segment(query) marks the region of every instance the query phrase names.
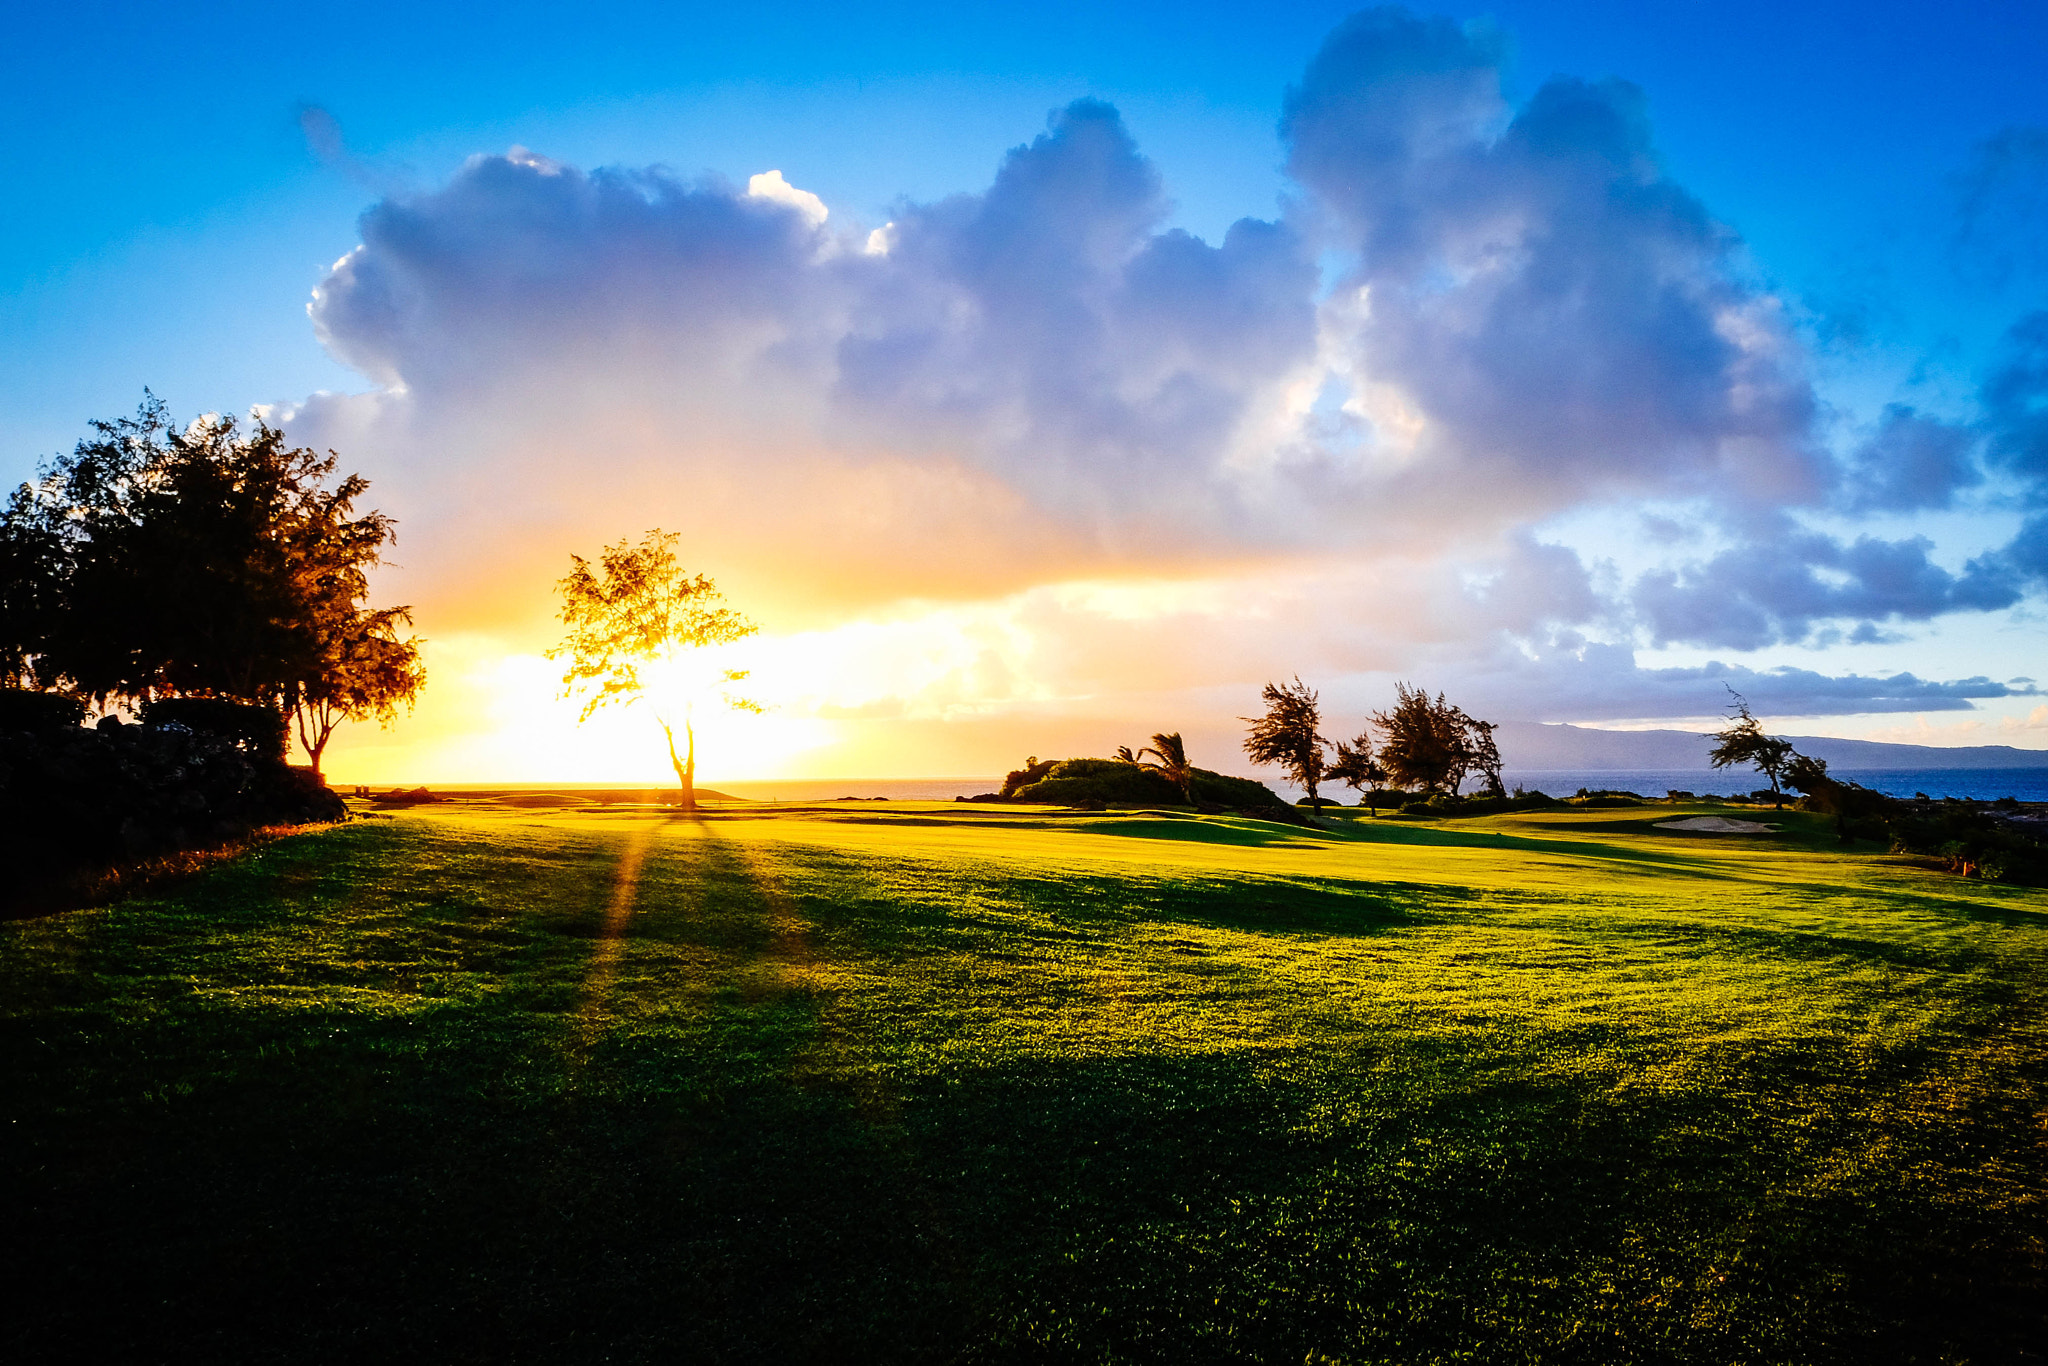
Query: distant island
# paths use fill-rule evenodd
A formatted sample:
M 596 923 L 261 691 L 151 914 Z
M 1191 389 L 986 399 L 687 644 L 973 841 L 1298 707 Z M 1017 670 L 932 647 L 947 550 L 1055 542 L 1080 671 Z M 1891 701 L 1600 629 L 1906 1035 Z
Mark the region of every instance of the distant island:
M 1499 726 L 1498 744 L 1516 770 L 1710 770 L 1707 756 L 1714 742 L 1708 734 L 1676 730 L 1611 731 L 1563 724 L 1506 721 Z M 2048 750 L 2028 750 L 2005 745 L 1950 747 L 1898 744 L 1827 737 L 1787 736 L 1800 751 L 1840 769 L 1979 769 L 2048 767 Z

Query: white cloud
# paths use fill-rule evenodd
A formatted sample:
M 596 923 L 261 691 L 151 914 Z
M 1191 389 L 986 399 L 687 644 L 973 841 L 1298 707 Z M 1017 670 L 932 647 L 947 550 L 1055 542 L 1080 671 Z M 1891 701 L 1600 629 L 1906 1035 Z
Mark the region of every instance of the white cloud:
M 801 214 L 813 227 L 822 227 L 829 217 L 829 209 L 817 195 L 788 184 L 779 169 L 772 169 L 766 172 L 750 176 L 746 193 L 751 197 L 764 199 L 791 207 Z
M 843 629 L 871 652 L 924 659 L 921 673 L 843 666 L 865 685 L 814 705 L 918 714 L 1235 686 L 1283 670 L 1362 678 L 1421 668 L 1464 679 L 1504 714 L 1618 718 L 1714 711 L 1723 674 L 1781 694 L 1783 714 L 1962 706 L 1987 694 L 1908 677 L 1637 669 L 1634 644 L 1655 638 L 1744 651 L 1839 632 L 1852 641 L 1940 614 L 2002 609 L 2047 559 L 2042 533 L 1952 571 L 1925 541 L 1837 533 L 1864 513 L 1939 506 L 1980 477 L 1969 430 L 1897 409 L 1848 464 L 1866 483 L 1859 503 L 1821 440 L 1804 360 L 1778 301 L 1749 282 L 1736 234 L 1662 170 L 1634 87 L 1553 78 L 1518 110 L 1500 96 L 1501 40 L 1488 31 L 1381 8 L 1340 25 L 1287 96 L 1284 126 L 1299 195 L 1281 221 L 1240 220 L 1215 244 L 1169 228 L 1168 188 L 1109 105 L 1080 99 L 1004 157 L 985 190 L 894 206 L 889 223 L 866 233 L 772 169 L 734 185 L 634 168 L 579 169 L 524 151 L 472 159 L 443 186 L 380 200 L 309 306 L 323 343 L 381 386 L 372 395 L 315 397 L 284 416 L 295 436 L 365 465 L 405 524 L 403 592 L 468 628 L 486 619 L 523 650 L 557 561 L 655 523 L 683 533 L 694 559 L 781 614 L 784 632 Z M 1645 506 L 1690 508 L 1715 536 L 1654 538 L 1630 578 L 1537 534 L 1544 522 L 1596 509 L 1632 527 Z M 2018 368 L 1992 450 L 2002 470 L 2032 469 L 2031 369 Z

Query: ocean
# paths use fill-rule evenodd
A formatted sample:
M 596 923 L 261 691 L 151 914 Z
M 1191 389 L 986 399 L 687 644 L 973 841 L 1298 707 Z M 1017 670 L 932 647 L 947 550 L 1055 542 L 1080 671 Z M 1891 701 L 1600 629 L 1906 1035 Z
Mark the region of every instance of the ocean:
M 1554 796 L 1569 796 L 1580 788 L 1632 791 L 1645 796 L 1661 796 L 1672 790 L 1721 795 L 1745 794 L 1770 787 L 1768 781 L 1752 770 L 1505 770 L 1502 778 L 1511 791 L 1517 785 Z M 1830 775 L 1897 797 L 1927 796 L 1990 800 L 2010 796 L 2023 801 L 2048 801 L 2048 767 L 1995 769 L 1866 769 L 1830 768 Z
M 1503 772 L 1504 783 L 1561 797 L 1584 788 L 1632 791 L 1647 797 L 1660 797 L 1672 789 L 1705 794 L 1735 795 L 1768 788 L 1768 782 L 1750 770 L 1538 770 L 1509 768 Z M 1927 795 L 1987 800 L 2010 796 L 2022 801 L 2048 802 L 2048 766 L 2037 768 L 1981 769 L 1830 769 L 1832 775 L 1895 796 Z M 901 780 L 786 780 L 755 782 L 706 780 L 702 785 L 738 797 L 766 801 L 817 801 L 849 797 L 863 799 L 946 800 L 1000 789 L 1001 775 L 992 777 Z M 1290 801 L 1304 794 L 1269 773 L 1253 775 Z M 1347 788 L 1324 786 L 1322 793 L 1351 802 L 1355 797 Z

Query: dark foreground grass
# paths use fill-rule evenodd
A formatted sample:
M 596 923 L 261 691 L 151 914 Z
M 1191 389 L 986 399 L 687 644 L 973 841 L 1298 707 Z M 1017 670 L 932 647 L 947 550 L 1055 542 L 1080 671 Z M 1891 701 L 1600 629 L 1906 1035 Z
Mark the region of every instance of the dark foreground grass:
M 1778 842 L 1690 840 L 1608 817 L 1506 817 L 1426 827 L 1376 823 L 1328 836 L 1225 819 L 800 812 L 691 821 L 478 806 L 283 840 L 159 896 L 0 928 L 0 1133 L 7 1360 L 1671 1362 L 2020 1362 L 2047 1342 L 2048 897 L 1840 855 L 1798 825 Z

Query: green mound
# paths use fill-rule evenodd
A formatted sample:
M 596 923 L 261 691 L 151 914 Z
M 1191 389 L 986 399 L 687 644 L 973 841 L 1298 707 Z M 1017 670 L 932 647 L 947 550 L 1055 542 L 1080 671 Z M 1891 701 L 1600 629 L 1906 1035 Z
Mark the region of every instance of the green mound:
M 1065 804 L 1100 802 L 1107 804 L 1163 806 L 1185 804 L 1190 798 L 1155 770 L 1119 760 L 1082 758 L 1062 760 L 1052 765 L 1046 777 L 1018 788 L 1013 795 L 1019 801 Z M 1194 803 L 1238 809 L 1260 809 L 1285 805 L 1269 788 L 1256 781 L 1195 769 L 1191 795 Z

